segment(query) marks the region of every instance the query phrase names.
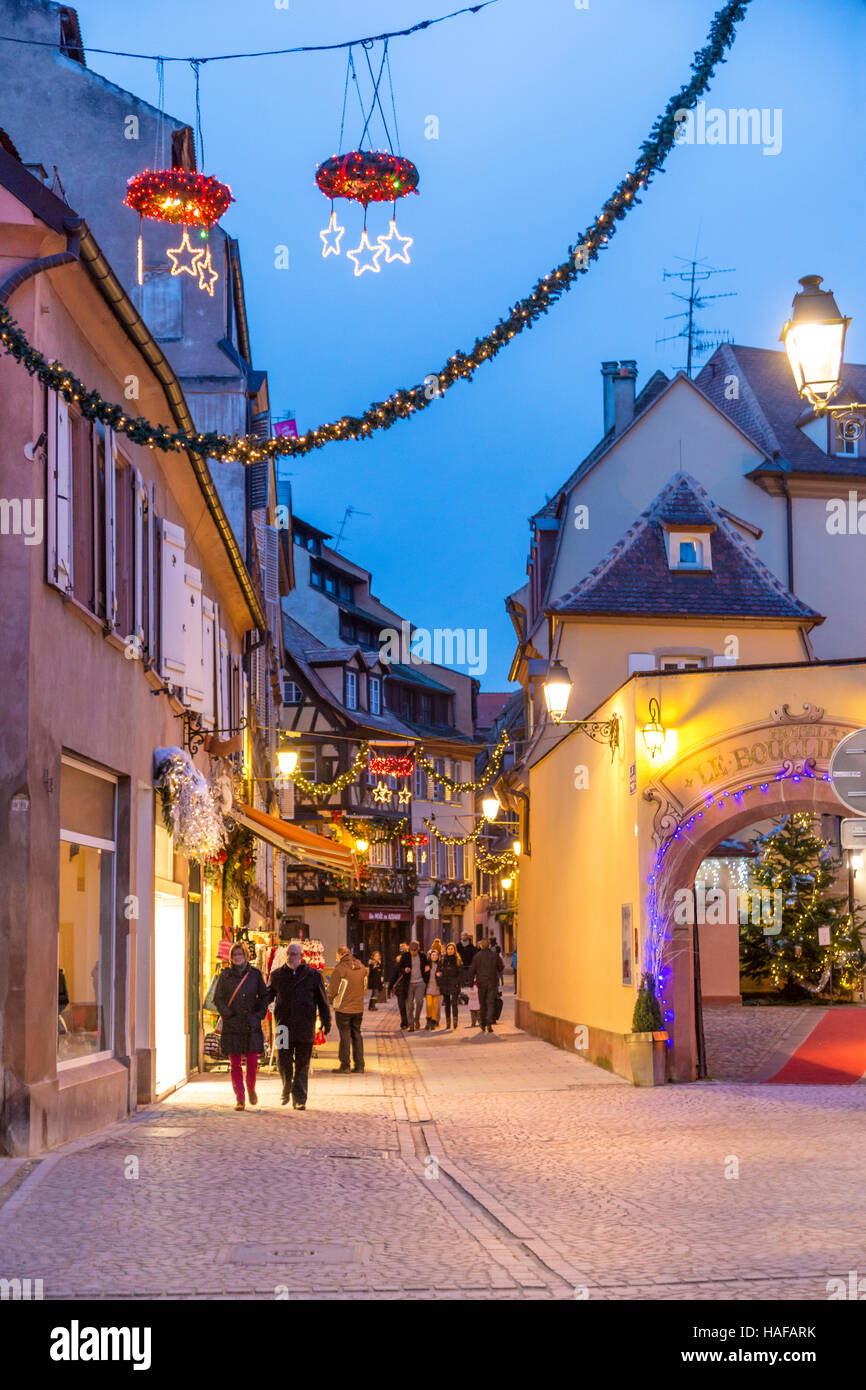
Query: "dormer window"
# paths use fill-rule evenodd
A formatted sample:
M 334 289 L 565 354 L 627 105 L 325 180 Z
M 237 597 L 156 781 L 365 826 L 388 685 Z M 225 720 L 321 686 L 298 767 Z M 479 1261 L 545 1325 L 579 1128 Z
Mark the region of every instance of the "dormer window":
M 703 544 L 697 537 L 678 540 L 678 568 L 703 568 Z
M 677 527 L 670 525 L 665 528 L 669 565 L 672 570 L 695 571 L 705 571 L 712 569 L 711 554 L 711 530 L 716 528 L 696 530 L 687 529 L 683 526 Z
M 857 441 L 850 429 L 846 429 L 844 420 L 839 419 L 831 420 L 830 425 L 833 442 L 833 451 L 836 456 L 851 457 L 857 457 L 858 453 Z

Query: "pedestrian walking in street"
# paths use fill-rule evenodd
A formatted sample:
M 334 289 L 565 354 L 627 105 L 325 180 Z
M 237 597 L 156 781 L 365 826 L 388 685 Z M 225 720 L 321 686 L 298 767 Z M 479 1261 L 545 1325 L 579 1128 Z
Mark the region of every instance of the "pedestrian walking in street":
M 470 1012 L 470 1028 L 475 1028 L 479 1026 L 480 1016 L 480 1005 L 477 985 L 473 983 L 467 990 L 468 1005 Z
M 367 976 L 367 971 L 362 962 L 353 955 L 348 947 L 340 946 L 337 950 L 337 963 L 332 973 L 327 992 L 329 1001 L 333 1004 L 339 1033 L 339 1065 L 332 1071 L 346 1073 L 351 1069 L 358 1074 L 364 1071 L 364 1053 L 361 1029 Z
M 516 997 L 518 992 L 517 975 L 517 960 L 518 954 L 516 945 L 512 955 L 512 961 L 514 992 Z
M 409 943 L 408 951 L 401 955 L 397 963 L 394 979 L 405 981 L 407 1025 L 408 1031 L 417 1031 L 420 1026 L 421 1010 L 423 1006 L 426 992 L 424 970 L 427 964 L 426 954 L 420 949 L 420 944 L 416 939 Z
M 296 941 L 288 946 L 286 965 L 271 971 L 269 995 L 275 1001 L 276 1036 L 279 1068 L 282 1080 L 281 1104 L 286 1105 L 291 1098 L 294 1109 L 305 1110 L 307 1101 L 309 1069 L 316 1032 L 317 1012 L 325 1035 L 331 1028 L 331 1012 L 321 971 L 312 968 L 304 961 L 302 948 Z
M 499 980 L 504 968 L 501 954 L 491 949 L 489 941 L 483 937 L 473 958 L 471 968 L 474 980 L 478 988 L 480 1012 L 480 1022 L 482 1031 L 493 1032 L 493 1024 L 496 1020 L 496 1004 Z
M 229 1061 L 232 1085 L 236 1098 L 235 1110 L 245 1110 L 244 1065 L 246 1073 L 246 1092 L 253 1107 L 257 1104 L 256 1082 L 259 1056 L 263 1053 L 265 1047 L 262 1023 L 267 1012 L 270 996 L 262 974 L 249 964 L 245 945 L 238 943 L 231 948 L 229 967 L 221 972 L 216 985 L 214 1002 L 222 1020 L 220 1051 Z
M 371 955 L 368 967 L 367 983 L 370 990 L 369 1011 L 377 1011 L 377 997 L 382 989 L 384 981 L 384 969 L 381 954 L 375 950 Z
M 428 959 L 423 971 L 425 986 L 426 1016 L 426 1030 L 433 1030 L 438 1027 L 441 1002 L 441 991 L 437 975 L 441 962 L 442 957 L 437 949 L 431 948 Z
M 456 1030 L 458 1025 L 458 1006 L 461 987 L 461 962 L 455 943 L 449 942 L 446 946 L 444 955 L 437 971 L 437 977 L 444 1006 L 446 1028 Z
M 462 979 L 465 986 L 471 985 L 470 967 L 476 948 L 467 931 L 463 931 L 457 949 L 461 963 Z
M 400 1025 L 403 1030 L 408 1029 L 409 1023 L 407 1012 L 407 1004 L 409 981 L 408 977 L 404 972 L 401 964 L 403 957 L 409 954 L 409 944 L 401 941 L 395 966 L 388 986 L 396 996 L 400 1015 Z

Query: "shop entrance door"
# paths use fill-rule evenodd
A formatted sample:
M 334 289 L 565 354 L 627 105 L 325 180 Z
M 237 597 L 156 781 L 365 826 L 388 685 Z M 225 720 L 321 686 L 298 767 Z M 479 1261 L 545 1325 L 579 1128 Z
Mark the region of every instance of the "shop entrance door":
M 179 884 L 177 893 L 157 890 L 154 895 L 154 958 L 156 1080 L 155 1090 L 158 1097 L 185 1081 L 187 1073 L 186 1065 L 187 1047 L 185 976 L 185 917 L 182 891 Z

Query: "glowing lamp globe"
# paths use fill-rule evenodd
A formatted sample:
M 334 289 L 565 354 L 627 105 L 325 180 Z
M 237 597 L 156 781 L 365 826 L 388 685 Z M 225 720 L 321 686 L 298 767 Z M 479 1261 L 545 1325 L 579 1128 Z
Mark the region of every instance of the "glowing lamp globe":
M 572 687 L 572 682 L 568 671 L 562 662 L 557 659 L 550 664 L 547 677 L 544 683 L 544 695 L 547 709 L 553 721 L 557 723 L 561 722 L 567 709 Z
M 820 289 L 822 277 L 814 275 L 800 278 L 802 289 L 794 297 L 791 317 L 784 325 L 781 336 L 799 395 L 815 407 L 825 405 L 837 391 L 840 386 L 845 338 L 850 319 L 841 315 L 832 292 Z
M 488 793 L 482 800 L 482 809 L 485 819 L 492 821 L 495 820 L 501 807 L 498 798 L 492 793 Z
M 664 745 L 666 736 L 666 732 L 661 722 L 660 715 L 660 708 L 657 700 L 653 698 L 650 702 L 649 711 L 649 722 L 643 727 L 643 736 L 645 745 L 652 759 L 660 752 Z
M 512 877 L 508 876 L 504 876 L 501 880 L 501 885 L 504 891 L 508 891 L 511 887 L 513 882 Z
M 287 749 L 278 751 L 277 756 L 277 760 L 280 773 L 284 776 L 292 776 L 297 770 L 299 756 L 296 750 Z
M 357 853 L 363 855 L 369 850 L 369 844 L 367 840 L 362 837 L 355 840 L 355 848 Z

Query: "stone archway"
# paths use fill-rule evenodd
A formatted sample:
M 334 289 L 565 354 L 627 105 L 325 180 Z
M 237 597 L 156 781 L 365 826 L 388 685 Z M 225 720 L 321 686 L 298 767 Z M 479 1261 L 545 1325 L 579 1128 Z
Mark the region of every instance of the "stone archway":
M 677 889 L 691 889 L 700 864 L 723 838 L 735 838 L 737 833 L 755 821 L 776 818 L 799 811 L 839 816 L 843 809 L 827 782 L 820 775 L 800 777 L 796 782 L 789 776 L 758 786 L 730 789 L 719 808 L 716 798 L 708 798 L 701 808 L 687 816 L 671 841 L 656 888 L 659 916 L 665 921 L 667 941 L 663 959 L 672 971 L 668 997 L 674 1014 L 669 1029 L 672 1040 L 671 1073 L 673 1080 L 695 1080 L 696 1071 L 696 1048 L 693 925 L 672 923 L 672 898 Z

